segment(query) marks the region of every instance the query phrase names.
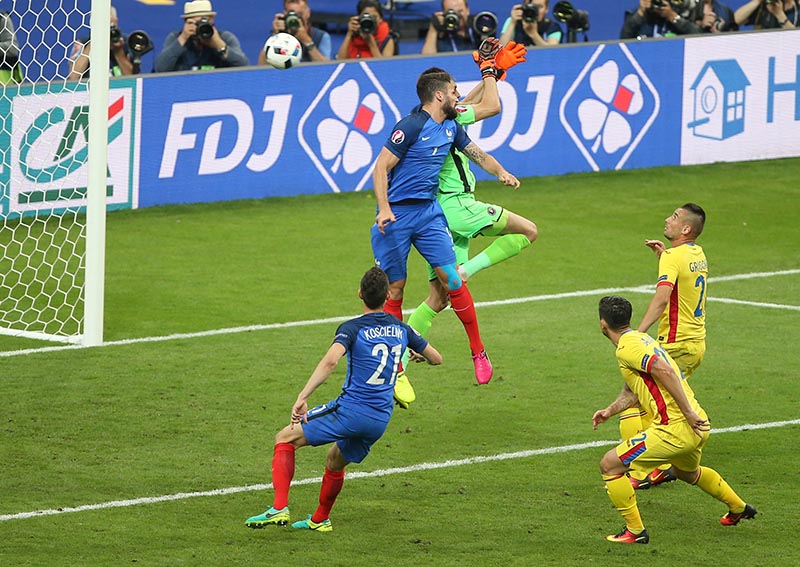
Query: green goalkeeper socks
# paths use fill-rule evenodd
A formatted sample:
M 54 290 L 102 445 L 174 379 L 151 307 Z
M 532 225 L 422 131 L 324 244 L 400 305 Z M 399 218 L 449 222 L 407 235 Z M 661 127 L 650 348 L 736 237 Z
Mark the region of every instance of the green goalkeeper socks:
M 521 234 L 508 234 L 500 237 L 493 241 L 487 248 L 477 255 L 469 260 L 461 266 L 469 278 L 480 271 L 517 255 L 531 244 L 527 237 Z
M 408 319 L 407 323 L 423 337 L 427 336 L 434 320 L 437 314 L 428 304 L 423 301 L 413 312 Z M 408 349 L 406 349 L 402 357 L 402 362 L 403 368 L 407 368 L 409 356 Z

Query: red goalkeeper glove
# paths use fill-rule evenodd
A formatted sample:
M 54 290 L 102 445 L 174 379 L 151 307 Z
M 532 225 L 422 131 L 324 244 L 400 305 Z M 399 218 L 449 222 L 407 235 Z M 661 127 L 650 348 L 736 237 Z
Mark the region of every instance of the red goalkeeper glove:
M 506 71 L 519 63 L 526 61 L 527 48 L 523 44 L 517 43 L 513 41 L 509 41 L 495 56 L 495 64 L 499 71 Z

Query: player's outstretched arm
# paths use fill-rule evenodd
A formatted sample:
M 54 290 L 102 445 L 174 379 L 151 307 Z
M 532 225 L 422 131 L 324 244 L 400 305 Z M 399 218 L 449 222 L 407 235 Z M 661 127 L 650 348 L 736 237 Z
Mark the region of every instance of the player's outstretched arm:
M 320 361 L 297 398 L 292 409 L 291 423 L 307 422 L 308 400 L 311 395 L 321 384 L 325 382 L 346 352 L 345 347 L 339 343 L 333 343 L 326 353 Z
M 440 365 L 442 362 L 442 357 L 440 353 L 432 346 L 430 344 L 420 353 L 418 353 L 428 364 L 433 365 Z
M 492 156 L 485 152 L 472 141 L 464 148 L 463 153 L 473 162 L 489 173 L 497 177 L 504 185 L 514 187 L 515 189 L 519 188 L 520 184 L 519 180 L 513 175 L 504 169 L 498 161 Z
M 635 393 L 625 384 L 615 400 L 610 405 L 603 409 L 598 410 L 594 413 L 592 418 L 593 428 L 597 429 L 600 424 L 605 422 L 615 415 L 637 404 L 639 400 Z

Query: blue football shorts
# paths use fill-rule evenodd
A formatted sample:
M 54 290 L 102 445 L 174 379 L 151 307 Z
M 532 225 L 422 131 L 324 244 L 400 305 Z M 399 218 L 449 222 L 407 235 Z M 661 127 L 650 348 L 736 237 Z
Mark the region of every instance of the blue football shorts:
M 388 420 L 375 419 L 355 412 L 339 404 L 338 399 L 310 409 L 307 414 L 308 422 L 302 424 L 304 434 L 309 444 L 313 446 L 318 446 L 336 442 L 343 456 L 348 462 L 359 463 L 367 456 L 372 446 L 384 433 L 388 425 Z
M 391 205 L 396 221 L 385 226 L 385 234 L 381 234 L 375 223 L 371 229 L 371 241 L 376 264 L 386 272 L 390 282 L 405 280 L 407 276 L 407 262 L 412 244 L 430 265 L 437 267 L 451 265 L 455 265 L 456 259 L 453 242 L 444 214 L 438 202 L 433 200 L 427 203 L 408 205 Z

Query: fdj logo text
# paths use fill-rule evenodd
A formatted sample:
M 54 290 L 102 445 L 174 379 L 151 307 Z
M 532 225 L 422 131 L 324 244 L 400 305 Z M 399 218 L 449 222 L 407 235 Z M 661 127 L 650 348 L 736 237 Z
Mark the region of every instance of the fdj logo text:
M 256 130 L 254 114 L 247 103 L 238 99 L 221 99 L 173 104 L 165 139 L 165 144 L 158 178 L 174 178 L 180 153 L 195 149 L 198 144 L 198 135 L 202 135 L 202 150 L 197 167 L 197 175 L 219 174 L 229 172 L 244 162 L 248 170 L 261 173 L 274 165 L 280 155 L 284 139 L 292 95 L 265 96 L 261 110 L 265 115 L 272 113 L 271 128 L 259 128 L 259 132 L 265 132 L 266 142 L 258 142 L 255 150 L 251 150 Z M 266 119 L 262 114 L 258 120 Z

